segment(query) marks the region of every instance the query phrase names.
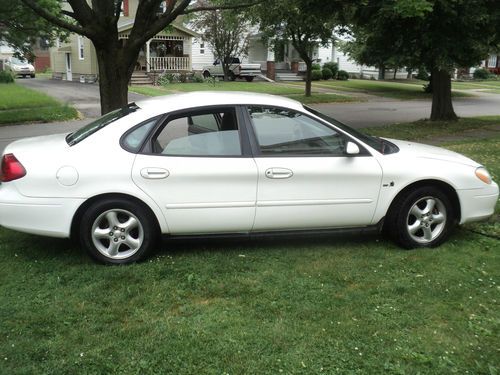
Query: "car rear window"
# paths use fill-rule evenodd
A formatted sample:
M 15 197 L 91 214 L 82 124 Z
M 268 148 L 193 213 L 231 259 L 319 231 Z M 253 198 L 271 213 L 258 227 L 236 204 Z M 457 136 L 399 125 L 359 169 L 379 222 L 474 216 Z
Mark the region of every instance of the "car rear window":
M 134 103 L 131 103 L 125 107 L 108 113 L 107 114 L 92 122 L 73 133 L 69 134 L 66 138 L 66 140 L 69 146 L 72 146 L 80 142 L 101 129 L 114 122 L 134 112 L 140 108 Z

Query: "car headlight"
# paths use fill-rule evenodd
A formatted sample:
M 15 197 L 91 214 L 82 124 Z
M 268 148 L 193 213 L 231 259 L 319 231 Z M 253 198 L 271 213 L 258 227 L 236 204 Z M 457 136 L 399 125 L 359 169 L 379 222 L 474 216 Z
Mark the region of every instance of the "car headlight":
M 12 70 L 17 71 L 21 70 L 20 69 L 18 66 L 14 65 L 11 66 Z
M 491 184 L 492 180 L 491 176 L 485 167 L 478 167 L 475 172 L 475 175 L 482 181 L 487 184 Z

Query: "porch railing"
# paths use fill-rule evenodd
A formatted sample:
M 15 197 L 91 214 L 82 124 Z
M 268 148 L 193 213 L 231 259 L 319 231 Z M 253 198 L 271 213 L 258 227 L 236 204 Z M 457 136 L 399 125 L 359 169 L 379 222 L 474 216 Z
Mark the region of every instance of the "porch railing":
M 149 65 L 151 70 L 156 71 L 191 71 L 190 61 L 190 57 L 150 57 Z

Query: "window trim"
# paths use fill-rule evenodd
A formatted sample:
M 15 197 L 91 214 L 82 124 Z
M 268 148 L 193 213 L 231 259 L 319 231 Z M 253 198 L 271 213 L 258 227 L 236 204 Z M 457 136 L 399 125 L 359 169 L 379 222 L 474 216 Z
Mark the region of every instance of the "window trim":
M 329 123 L 312 116 L 307 113 L 290 108 L 278 106 L 274 106 L 258 104 L 249 104 L 242 106 L 247 123 L 245 124 L 250 137 L 250 141 L 252 148 L 252 152 L 255 158 L 297 158 L 301 157 L 312 158 L 337 157 L 373 157 L 373 156 L 364 145 L 347 133 Z M 325 153 L 315 154 L 263 154 L 260 149 L 260 145 L 256 134 L 253 121 L 248 110 L 252 106 L 267 108 L 272 108 L 297 112 L 304 116 L 308 117 L 308 118 L 332 129 L 346 138 L 346 141 L 350 141 L 359 146 L 360 153 L 356 155 L 350 155 L 346 154 L 338 155 Z
M 239 105 L 230 105 L 214 105 L 202 107 L 187 108 L 160 115 L 161 119 L 157 122 L 146 138 L 142 146 L 136 154 L 161 157 L 180 158 L 246 158 L 253 157 L 246 127 L 245 120 L 242 115 L 242 111 Z M 233 110 L 236 117 L 241 150 L 241 155 L 174 155 L 160 154 L 152 152 L 152 142 L 154 138 L 158 136 L 167 124 L 172 120 L 190 115 L 193 116 L 211 113 L 220 109 L 229 109 Z
M 84 45 L 83 36 L 79 35 L 77 38 L 78 48 L 78 56 L 80 61 L 81 61 L 85 60 L 84 47 Z
M 134 126 L 121 135 L 119 142 L 120 147 L 126 151 L 133 154 L 139 154 L 142 149 L 149 138 L 149 134 L 147 134 L 139 147 L 135 150 L 131 150 L 125 143 L 125 138 L 131 133 L 142 126 L 152 121 L 156 121 L 152 128 L 149 132 L 154 131 L 154 129 L 159 125 L 157 124 L 161 121 L 162 115 L 157 115 L 145 120 Z

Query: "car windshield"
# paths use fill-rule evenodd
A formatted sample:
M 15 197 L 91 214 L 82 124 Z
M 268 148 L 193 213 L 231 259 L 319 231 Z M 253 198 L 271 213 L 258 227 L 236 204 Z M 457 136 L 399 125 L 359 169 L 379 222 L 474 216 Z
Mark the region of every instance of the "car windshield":
M 135 103 L 131 103 L 125 107 L 108 113 L 107 114 L 92 122 L 73 133 L 69 134 L 66 138 L 66 140 L 69 146 L 72 146 L 80 142 L 91 135 L 110 124 L 126 116 L 140 108 Z
M 335 119 L 328 116 L 309 107 L 304 106 L 305 109 L 310 112 L 329 123 L 333 124 L 340 129 L 358 139 L 371 147 L 377 151 L 383 154 L 388 154 L 395 153 L 399 151 L 398 147 L 392 143 L 386 140 L 376 137 L 370 136 L 348 126 Z
M 28 62 L 26 60 L 17 58 L 16 57 L 12 57 L 11 59 L 11 63 L 15 65 L 27 64 Z

